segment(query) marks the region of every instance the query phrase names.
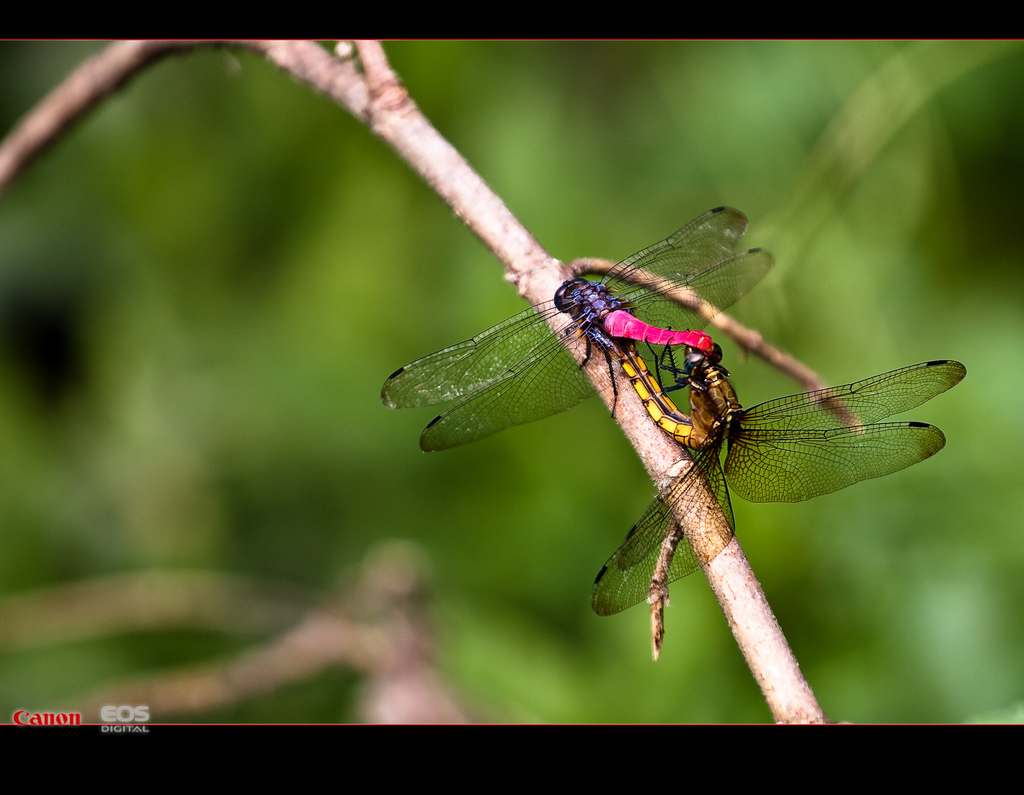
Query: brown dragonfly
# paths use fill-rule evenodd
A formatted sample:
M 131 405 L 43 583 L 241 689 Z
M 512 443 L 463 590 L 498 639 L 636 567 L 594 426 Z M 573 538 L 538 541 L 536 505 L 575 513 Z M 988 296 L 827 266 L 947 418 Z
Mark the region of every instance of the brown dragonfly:
M 600 615 L 612 615 L 653 596 L 652 581 L 659 563 L 667 568 L 664 585 L 694 572 L 700 564 L 675 518 L 678 510 L 710 491 L 733 531 L 735 526 L 728 487 L 751 502 L 794 502 L 833 492 L 863 480 L 887 475 L 922 461 L 945 447 L 945 436 L 938 427 L 920 422 L 878 422 L 920 405 L 960 382 L 967 374 L 963 363 L 942 359 L 913 365 L 841 386 L 774 399 L 747 409 L 742 408 L 723 368 L 719 345 L 709 353 L 689 348 L 684 368 L 660 367 L 675 378 L 676 386 L 689 385 L 691 417 L 683 415 L 648 371 L 642 359 L 633 352 L 622 363 L 646 407 L 660 427 L 692 451 L 693 465 L 658 495 L 599 572 L 592 590 L 592 608 Z M 681 539 L 668 561 L 661 549 L 670 533 Z

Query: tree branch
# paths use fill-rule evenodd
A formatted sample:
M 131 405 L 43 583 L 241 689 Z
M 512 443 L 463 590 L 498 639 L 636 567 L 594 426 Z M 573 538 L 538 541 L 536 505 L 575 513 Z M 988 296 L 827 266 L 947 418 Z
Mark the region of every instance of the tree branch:
M 26 168 L 50 146 L 71 130 L 93 107 L 116 91 L 142 69 L 165 55 L 195 48 L 196 42 L 152 41 L 128 41 L 115 43 L 83 63 L 16 125 L 0 146 L 0 194 Z

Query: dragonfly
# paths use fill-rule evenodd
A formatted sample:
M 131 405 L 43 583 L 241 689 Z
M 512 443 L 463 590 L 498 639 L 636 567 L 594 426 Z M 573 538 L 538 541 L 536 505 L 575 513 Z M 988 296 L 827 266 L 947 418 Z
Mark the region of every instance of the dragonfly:
M 641 358 L 627 359 L 623 365 L 652 418 L 670 435 L 692 451 L 693 465 L 659 494 L 599 572 L 592 589 L 592 607 L 598 615 L 612 615 L 657 595 L 654 572 L 667 564 L 663 547 L 670 534 L 681 539 L 669 561 L 664 586 L 693 572 L 701 565 L 675 517 L 690 509 L 690 521 L 701 522 L 700 496 L 710 492 L 724 515 L 730 532 L 721 541 L 719 552 L 735 531 L 729 488 L 751 502 L 795 502 L 830 493 L 867 479 L 884 476 L 925 460 L 945 447 L 945 436 L 938 427 L 918 422 L 878 422 L 920 405 L 956 385 L 967 375 L 965 366 L 954 360 L 936 360 L 913 365 L 840 386 L 782 397 L 743 410 L 721 364 L 721 349 L 716 343 L 710 353 L 688 350 L 684 369 L 664 368 L 690 387 L 691 417 L 684 416 L 651 376 Z
M 710 350 L 713 341 L 698 329 L 754 286 L 772 267 L 772 254 L 758 247 L 735 254 L 735 245 L 746 229 L 747 218 L 734 208 L 718 207 L 698 217 L 671 236 L 619 262 L 600 280 L 575 279 L 565 282 L 552 299 L 517 314 L 470 339 L 418 359 L 394 372 L 382 386 L 382 403 L 393 408 L 424 406 L 456 401 L 427 426 L 419 439 L 422 450 L 435 451 L 469 443 L 510 427 L 538 420 L 571 408 L 594 393 L 582 367 L 595 352 L 603 356 L 610 369 L 621 356 L 619 340 L 636 340 L 661 345 L 684 345 L 697 350 Z

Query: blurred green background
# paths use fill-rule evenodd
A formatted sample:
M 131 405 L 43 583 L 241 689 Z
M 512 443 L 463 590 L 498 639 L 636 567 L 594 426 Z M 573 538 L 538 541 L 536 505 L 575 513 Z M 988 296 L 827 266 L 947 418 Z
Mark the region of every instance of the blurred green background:
M 385 376 L 412 359 L 465 338 L 524 308 L 496 261 L 404 163 L 346 112 L 247 52 L 199 51 L 160 61 L 100 107 L 0 197 L 0 596 L 7 606 L 57 586 L 143 572 L 209 572 L 329 594 L 380 544 L 397 538 L 416 542 L 431 567 L 430 607 L 442 680 L 470 713 L 485 720 L 554 722 L 767 721 L 771 717 L 706 584 L 698 575 L 674 585 L 661 661 L 651 662 L 646 609 L 598 619 L 588 606 L 592 578 L 651 498 L 654 486 L 600 402 L 442 454 L 420 453 L 417 436 L 436 411 L 385 409 L 378 396 Z M 904 472 L 794 506 L 734 504 L 740 539 L 810 683 L 830 718 L 858 722 L 1012 720 L 1024 698 L 1024 493 L 1021 470 L 1024 441 L 1024 48 L 1000 43 L 395 43 L 385 49 L 418 105 L 553 256 L 625 258 L 717 204 L 736 206 L 751 219 L 745 244 L 772 249 L 778 265 L 733 313 L 837 385 L 934 357 L 960 359 L 969 370 L 962 385 L 903 417 L 940 425 L 949 440 L 942 454 Z M 11 619 L 0 630 L 0 715 L 67 706 L 124 682 L 223 661 L 269 640 L 253 629 L 115 626 L 94 635 L 18 640 Z M 359 721 L 360 674 L 334 669 L 222 708 L 174 719 L 204 721 Z M 0 111 L 6 131 L 100 43 L 0 43 Z M 724 342 L 737 393 L 747 406 L 798 390 L 790 381 Z

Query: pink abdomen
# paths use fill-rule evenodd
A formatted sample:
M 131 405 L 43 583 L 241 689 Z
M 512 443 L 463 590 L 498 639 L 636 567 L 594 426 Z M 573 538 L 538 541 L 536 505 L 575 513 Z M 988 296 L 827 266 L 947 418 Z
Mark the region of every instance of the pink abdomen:
M 604 317 L 603 324 L 606 331 L 612 336 L 646 342 L 655 345 L 685 345 L 708 353 L 714 344 L 708 335 L 700 331 L 694 330 L 672 331 L 649 325 L 623 310 L 614 310 Z

